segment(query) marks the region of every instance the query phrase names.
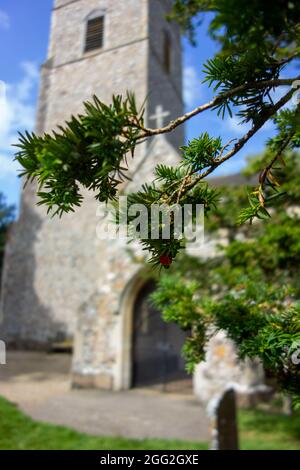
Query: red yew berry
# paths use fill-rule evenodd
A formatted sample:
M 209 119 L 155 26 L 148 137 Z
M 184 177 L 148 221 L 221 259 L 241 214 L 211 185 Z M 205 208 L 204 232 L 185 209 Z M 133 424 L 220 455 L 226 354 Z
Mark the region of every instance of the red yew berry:
M 168 255 L 161 255 L 159 259 L 161 264 L 162 265 L 166 268 L 169 268 L 172 263 L 172 257 Z

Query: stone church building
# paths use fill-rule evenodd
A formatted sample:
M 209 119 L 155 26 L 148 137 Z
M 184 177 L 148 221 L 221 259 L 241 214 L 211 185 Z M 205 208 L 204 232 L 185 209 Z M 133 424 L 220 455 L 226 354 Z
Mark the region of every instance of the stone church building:
M 176 325 L 165 324 L 147 300 L 154 287 L 154 281 L 147 280 L 140 250 L 131 250 L 119 240 L 101 240 L 95 235 L 99 221 L 97 204 L 92 194 L 87 193 L 83 206 L 74 214 L 67 214 L 60 219 L 47 217 L 45 209 L 36 205 L 35 185 L 31 185 L 23 191 L 19 219 L 11 231 L 7 245 L 2 286 L 1 312 L 2 318 L 0 337 L 12 346 L 20 348 L 48 348 L 53 344 L 72 339 L 73 346 L 72 385 L 77 386 L 121 390 L 136 386 L 166 385 L 172 382 L 187 382 L 180 350 L 185 337 Z M 170 11 L 172 0 L 55 0 L 52 13 L 50 42 L 47 59 L 41 69 L 41 83 L 36 126 L 37 133 L 49 132 L 72 115 L 81 111 L 83 102 L 95 94 L 103 101 L 110 103 L 112 94 L 125 94 L 127 90 L 133 90 L 141 104 L 147 96 L 146 123 L 152 127 L 160 126 L 183 113 L 181 43 L 180 32 L 177 25 L 166 20 L 166 14 Z M 208 361 L 197 368 L 193 380 L 195 393 L 201 398 L 209 396 L 216 387 L 234 381 L 243 390 L 253 390 L 260 382 L 261 376 L 249 366 L 238 364 L 231 344 L 220 333 L 211 343 L 208 353 Z M 139 146 L 136 157 L 130 163 L 131 180 L 123 190 L 130 191 L 153 178 L 153 169 L 158 162 L 176 164 L 179 158 L 178 149 L 184 142 L 183 128 L 179 127 L 173 133 L 152 139 Z

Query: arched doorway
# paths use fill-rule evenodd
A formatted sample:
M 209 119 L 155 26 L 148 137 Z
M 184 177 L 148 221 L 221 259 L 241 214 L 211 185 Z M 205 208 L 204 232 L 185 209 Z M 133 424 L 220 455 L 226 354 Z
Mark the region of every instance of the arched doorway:
M 132 360 L 132 385 L 135 387 L 158 387 L 165 391 L 170 391 L 183 392 L 192 391 L 192 378 L 186 374 L 184 360 L 182 357 L 181 351 L 186 335 L 176 324 L 164 322 L 161 317 L 161 313 L 149 302 L 149 297 L 155 288 L 155 282 L 151 280 L 144 284 L 138 294 L 135 302 L 133 311 Z

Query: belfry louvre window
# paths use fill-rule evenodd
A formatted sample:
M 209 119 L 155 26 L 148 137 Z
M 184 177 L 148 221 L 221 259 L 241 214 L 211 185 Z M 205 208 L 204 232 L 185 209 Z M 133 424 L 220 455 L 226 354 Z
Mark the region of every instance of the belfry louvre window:
M 86 31 L 85 52 L 101 48 L 103 47 L 104 37 L 104 16 L 99 17 L 88 20 L 87 25 Z

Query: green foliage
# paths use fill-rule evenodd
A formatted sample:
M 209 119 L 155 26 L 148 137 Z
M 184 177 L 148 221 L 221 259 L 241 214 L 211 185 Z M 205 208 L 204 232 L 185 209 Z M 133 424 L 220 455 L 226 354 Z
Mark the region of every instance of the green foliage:
M 230 105 L 242 108 L 238 111 L 237 116 L 242 118 L 242 122 L 256 121 L 260 118 L 271 103 L 268 95 L 273 87 L 269 86 L 259 90 L 256 85 L 259 81 L 269 80 L 278 78 L 282 66 L 280 64 L 276 66 L 274 59 L 267 56 L 259 55 L 256 50 L 250 50 L 239 56 L 226 56 L 218 55 L 214 58 L 209 60 L 204 66 L 205 77 L 204 82 L 208 82 L 210 86 L 214 84 L 214 91 L 219 90 L 224 93 L 243 85 L 248 82 L 254 85 L 249 87 L 246 92 L 243 90 L 227 100 L 217 105 L 214 109 L 218 109 L 218 114 L 224 118 L 226 110 L 232 118 L 232 113 Z
M 244 50 L 273 50 L 276 39 L 282 35 L 279 45 L 284 51 L 291 44 L 295 47 L 299 46 L 300 39 L 298 34 L 300 18 L 300 10 L 299 3 L 295 1 L 274 0 L 271 6 L 263 0 L 257 0 L 250 2 L 246 0 L 175 0 L 170 18 L 178 22 L 191 39 L 195 39 L 195 28 L 200 23 L 204 13 L 213 12 L 209 30 L 212 37 L 219 41 L 222 47 L 222 52 L 229 55 Z
M 190 163 L 191 151 L 198 160 L 198 165 L 205 160 L 205 145 L 198 139 L 193 150 L 189 149 L 190 153 L 183 147 L 184 153 L 182 164 L 175 168 L 161 164 L 156 167 L 155 172 L 155 181 L 151 184 L 143 185 L 140 191 L 128 195 L 127 213 L 126 218 L 130 227 L 137 217 L 135 213 L 131 214 L 131 209 L 136 205 L 140 205 L 147 210 L 148 218 L 148 224 L 146 233 L 138 233 L 138 237 L 144 249 L 148 251 L 151 255 L 150 262 L 155 266 L 161 266 L 161 257 L 165 256 L 169 257 L 171 262 L 186 245 L 186 241 L 183 235 L 184 226 L 178 227 L 176 215 L 180 213 L 183 221 L 184 219 L 184 204 L 190 204 L 193 208 L 198 204 L 203 206 L 206 214 L 215 206 L 218 199 L 218 192 L 208 187 L 207 184 L 196 180 L 194 185 L 191 173 L 191 167 Z M 151 216 L 154 205 L 159 209 L 161 214 L 156 222 Z M 124 219 L 124 215 L 119 214 L 118 220 Z M 170 227 L 169 232 L 165 232 L 167 223 Z M 206 135 L 202 138 L 207 142 L 208 136 Z M 192 216 L 196 223 L 196 212 Z M 158 235 L 153 237 L 154 230 Z M 197 150 L 199 152 L 196 157 Z
M 233 340 L 242 359 L 248 357 L 260 359 L 268 373 L 276 378 L 283 390 L 293 395 L 296 403 L 300 405 L 300 366 L 291 362 L 292 353 L 299 348 L 300 340 L 300 228 L 298 215 L 291 210 L 294 205 L 299 203 L 298 185 L 300 168 L 295 172 L 300 157 L 294 153 L 289 153 L 286 158 L 286 166 L 280 168 L 280 172 L 284 178 L 283 188 L 288 195 L 287 199 L 274 199 L 272 211 L 276 210 L 268 223 L 261 220 L 250 226 L 239 227 L 236 223 L 236 217 L 245 202 L 245 193 L 243 187 L 222 188 L 221 193 L 226 195 L 210 215 L 207 227 L 215 237 L 221 227 L 229 230 L 230 244 L 220 249 L 219 257 L 212 260 L 201 261 L 186 256 L 164 276 L 160 279 L 158 290 L 153 297 L 156 306 L 162 311 L 164 318 L 177 322 L 182 327 L 188 322 L 190 334 L 184 349 L 188 370 L 192 370 L 202 357 L 207 340 L 214 331 L 221 329 Z M 249 164 L 248 175 L 253 175 L 267 156 L 263 155 L 259 160 L 258 156 Z
M 65 212 L 74 211 L 74 207 L 81 205 L 83 198 L 80 185 L 94 191 L 97 200 L 102 201 L 112 200 L 116 197 L 118 184 L 125 178 L 126 166 L 125 155 L 129 152 L 133 155 L 140 127 L 143 123 L 143 110 L 138 112 L 133 94 L 128 94 L 124 100 L 121 96 L 114 96 L 110 107 L 101 102 L 94 95 L 93 102 L 84 102 L 84 114 L 72 118 L 66 123 L 65 127 L 59 126 L 59 131 L 54 131 L 51 135 L 46 134 L 42 137 L 27 133 L 21 136 L 18 146 L 21 150 L 16 154 L 16 158 L 25 170 L 21 174 L 28 179 L 37 179 L 39 186 L 38 195 L 40 199 L 39 204 L 44 204 L 48 206 L 48 211 L 61 215 Z
M 285 164 L 284 156 L 300 147 L 300 115 L 299 106 L 293 110 L 282 110 L 274 119 L 277 126 L 277 134 L 268 141 L 266 154 L 268 158 L 268 162 L 263 170 L 260 171 L 259 182 L 259 186 L 252 191 L 248 196 L 250 206 L 241 211 L 238 221 L 241 225 L 248 221 L 252 222 L 254 218 L 267 219 L 271 217 L 267 208 L 273 205 L 274 201 L 280 199 L 286 195 L 286 191 L 281 186 L 281 178 L 279 177 Z
M 245 0 L 176 0 L 169 19 L 175 19 L 192 35 L 194 26 L 203 13 L 212 12 L 209 30 L 211 34 L 220 44 L 220 51 L 204 65 L 204 79 L 217 93 L 213 101 L 197 108 L 195 113 L 214 108 L 223 119 L 226 113 L 235 114 L 240 122 L 249 122 L 252 130 L 239 140 L 233 139 L 224 144 L 219 137 L 215 138 L 205 132 L 182 148 L 184 162 L 175 169 L 162 164 L 156 168 L 155 185 L 144 185 L 138 193 L 130 196 L 132 203 L 144 204 L 148 209 L 151 204 L 165 204 L 166 216 L 172 218 L 173 204 L 204 204 L 206 216 L 216 203 L 216 194 L 200 182 L 220 165 L 237 153 L 255 132 L 270 118 L 275 118 L 278 128 L 277 135 L 268 143 L 270 159 L 261 174 L 258 188 L 249 193 L 249 206 L 240 213 L 239 223 L 252 222 L 255 218 L 266 219 L 270 217 L 268 206 L 282 194 L 273 173 L 284 153 L 299 147 L 299 106 L 287 111 L 280 111 L 285 101 L 274 103 L 270 93 L 279 86 L 292 84 L 294 78 L 282 80 L 280 74 L 286 65 L 300 56 L 300 8 L 297 2 L 274 1 L 271 9 L 262 1 L 249 2 Z M 129 93 L 124 99 L 120 96 L 113 96 L 111 105 L 105 105 L 95 96 L 92 102 L 84 103 L 84 113 L 72 118 L 50 134 L 42 136 L 26 133 L 20 137 L 19 148 L 16 158 L 24 169 L 22 175 L 29 180 L 38 180 L 39 203 L 47 206 L 52 215 L 73 211 L 82 204 L 82 187 L 94 191 L 96 200 L 107 202 L 117 199 L 121 183 L 126 177 L 128 155 L 133 155 L 136 144 L 146 138 L 164 131 L 145 128 L 143 120 L 144 109 L 138 111 L 133 94 Z M 184 246 L 184 241 L 176 239 L 173 234 L 168 242 L 162 237 L 155 241 L 141 237 L 142 246 L 150 251 L 152 262 L 159 265 L 163 255 L 167 268 Z M 187 115 L 174 120 L 169 125 L 170 131 L 192 116 Z
M 206 131 L 205 133 L 201 134 L 198 139 L 194 139 L 188 143 L 188 145 L 182 147 L 183 153 L 183 160 L 195 171 L 200 171 L 207 167 L 211 166 L 216 158 L 220 152 L 222 148 L 222 142 L 220 137 L 216 138 L 210 137 Z
M 282 110 L 274 117 L 274 121 L 277 127 L 277 132 L 276 136 L 269 140 L 268 146 L 273 153 L 280 152 L 282 147 L 282 143 L 287 139 L 289 139 L 289 149 L 292 150 L 297 149 L 300 145 L 300 116 L 299 109 L 297 108 L 295 109 L 286 109 Z
M 217 292 L 210 288 L 217 279 L 222 282 L 221 271 L 211 269 L 202 280 L 201 285 L 183 278 L 179 280 L 177 275 L 165 276 L 160 280 L 159 288 L 153 296 L 153 300 L 167 321 L 175 321 L 181 326 L 189 327 L 190 333 L 183 350 L 184 355 L 187 362 L 187 370 L 192 371 L 195 365 L 204 359 L 207 341 L 211 334 L 217 330 L 221 329 L 226 331 L 228 336 L 235 342 L 241 360 L 247 357 L 260 359 L 265 369 L 276 378 L 283 390 L 293 395 L 295 399 L 295 403 L 299 403 L 300 379 L 300 370 L 299 365 L 293 363 L 291 358 L 294 351 L 299 349 L 300 339 L 300 304 L 292 301 L 293 297 L 288 295 L 292 290 L 283 288 L 279 289 L 277 283 L 273 286 L 258 279 L 252 280 L 251 275 L 243 274 L 238 277 L 236 272 L 234 285 L 230 288 L 228 284 L 228 277 L 224 276 L 223 283 L 218 286 Z M 287 304 L 286 298 L 290 298 L 290 304 Z
M 210 24 L 210 33 L 221 43 L 221 51 L 213 58 L 208 60 L 204 66 L 205 82 L 225 94 L 248 83 L 247 90 L 242 89 L 226 99 L 216 103 L 214 107 L 224 119 L 226 111 L 232 117 L 234 107 L 240 122 L 250 122 L 256 126 L 270 111 L 274 102 L 270 96 L 272 84 L 261 88 L 257 86 L 260 81 L 276 80 L 283 68 L 292 58 L 300 56 L 300 8 L 298 2 L 285 2 L 278 0 L 272 3 L 272 9 L 263 1 L 218 0 L 214 1 L 194 0 L 175 0 L 171 18 L 176 20 L 193 38 L 194 27 L 200 14 L 209 11 L 215 12 Z M 299 147 L 300 139 L 300 115 L 299 106 L 293 109 L 280 111 L 274 118 L 278 132 L 268 143 L 269 153 L 269 160 L 265 169 L 261 169 L 261 180 L 259 186 L 248 195 L 248 207 L 241 211 L 238 221 L 241 225 L 256 218 L 267 219 L 271 216 L 267 208 L 273 204 L 275 198 L 279 198 L 285 193 L 278 191 L 279 183 L 273 176 L 273 168 L 278 165 L 283 153 Z
M 299 286 L 299 235 L 298 220 L 288 212 L 286 204 L 300 203 L 298 162 L 295 156 L 300 144 L 300 105 L 282 110 L 293 94 L 293 88 L 275 104 L 270 94 L 280 86 L 291 85 L 297 77 L 282 78 L 288 63 L 300 61 L 300 3 L 295 1 L 274 0 L 271 6 L 262 0 L 176 0 L 169 18 L 177 20 L 193 40 L 193 32 L 203 13 L 212 12 L 209 33 L 220 43 L 220 51 L 204 65 L 204 79 L 217 93 L 212 101 L 196 108 L 193 112 L 172 121 L 166 129 L 171 131 L 194 115 L 209 109 L 215 109 L 222 118 L 227 112 L 250 125 L 250 131 L 232 145 L 232 140 L 224 145 L 219 138 L 213 138 L 205 132 L 182 148 L 184 161 L 175 168 L 160 164 L 156 169 L 153 184 L 142 186 L 141 190 L 129 196 L 129 204 L 141 204 L 149 210 L 154 204 L 163 206 L 163 214 L 171 224 L 170 237 L 163 236 L 164 222 L 163 216 L 158 223 L 159 236 L 154 240 L 150 235 L 153 228 L 149 220 L 146 232 L 140 238 L 143 247 L 150 252 L 152 263 L 169 268 L 173 260 L 185 245 L 184 239 L 176 237 L 173 210 L 175 206 L 203 204 L 210 229 L 220 226 L 229 227 L 231 245 L 220 255 L 219 265 L 214 261 L 192 263 L 197 269 L 189 267 L 185 273 L 180 269 L 190 263 L 183 260 L 174 278 L 171 267 L 170 278 L 176 285 L 175 291 L 171 283 L 163 280 L 155 299 L 167 321 L 176 321 L 191 333 L 184 349 L 190 370 L 203 357 L 205 343 L 212 325 L 224 329 L 235 342 L 241 356 L 259 357 L 265 366 L 277 377 L 283 388 L 299 396 L 299 370 L 290 364 L 288 352 L 299 334 Z M 140 140 L 167 131 L 144 128 L 143 110 L 137 110 L 133 94 L 128 94 L 126 98 L 114 97 L 111 105 L 107 106 L 95 97 L 93 103 L 85 103 L 85 114 L 73 118 L 52 134 L 39 137 L 27 133 L 21 137 L 16 158 L 24 168 L 23 176 L 39 181 L 39 201 L 55 214 L 72 211 L 82 203 L 81 186 L 95 191 L 95 197 L 100 201 L 116 200 L 120 182 L 126 178 L 126 160 Z M 202 181 L 219 166 L 241 150 L 247 141 L 270 119 L 274 119 L 278 132 L 268 143 L 266 152 L 258 167 L 256 161 L 252 167 L 259 175 L 258 187 L 248 191 L 248 208 L 245 194 L 241 195 L 240 187 L 232 192 L 223 189 L 223 202 L 216 207 L 219 196 L 216 190 L 209 187 Z M 237 218 L 239 223 L 255 222 L 246 234 L 245 226 L 238 230 L 236 223 Z M 262 219 L 269 219 L 273 215 L 267 230 Z M 247 238 L 243 241 L 235 239 L 238 234 Z M 242 209 L 239 216 L 232 217 L 234 212 Z M 134 216 L 129 215 L 129 222 L 134 223 Z

